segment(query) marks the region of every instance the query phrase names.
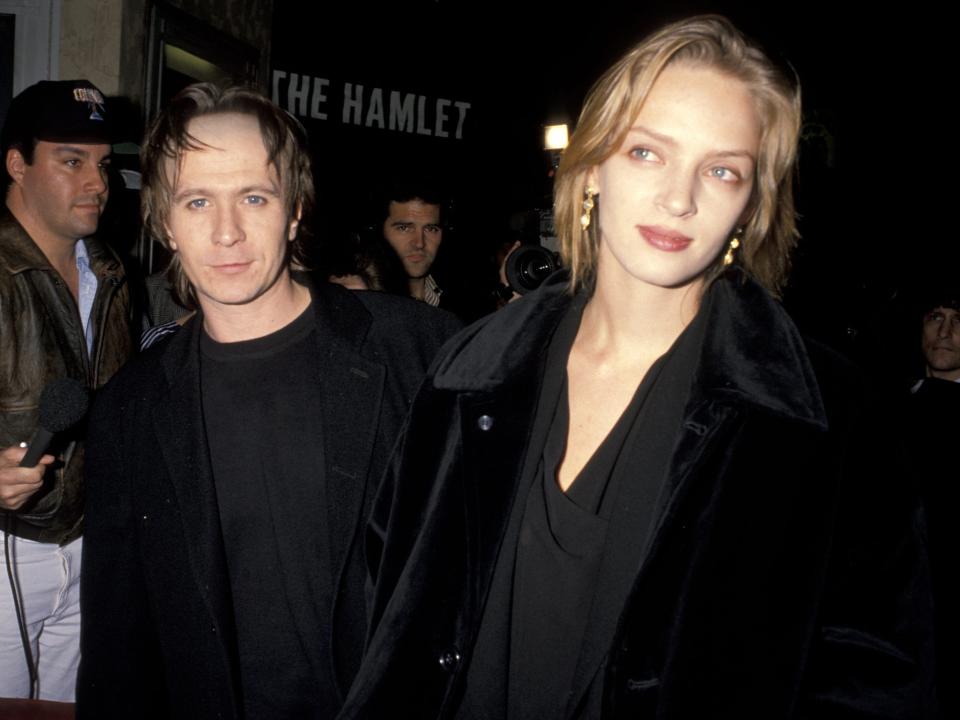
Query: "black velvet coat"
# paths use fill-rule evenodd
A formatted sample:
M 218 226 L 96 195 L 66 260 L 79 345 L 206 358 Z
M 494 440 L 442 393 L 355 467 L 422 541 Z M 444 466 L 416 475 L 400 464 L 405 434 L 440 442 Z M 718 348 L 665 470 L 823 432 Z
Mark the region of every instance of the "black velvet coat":
M 90 424 L 87 470 L 87 511 L 82 570 L 82 655 L 77 696 L 79 718 L 238 718 L 238 662 L 233 625 L 233 607 L 200 401 L 199 340 L 202 316 L 122 370 L 97 400 Z M 312 290 L 317 332 L 316 367 L 304 369 L 304 382 L 312 372 L 323 396 L 322 422 L 326 516 L 315 520 L 328 529 L 335 584 L 331 615 L 333 664 L 344 694 L 357 667 L 365 633 L 364 572 L 360 539 L 377 481 L 381 476 L 404 417 L 429 364 L 441 345 L 460 325 L 453 316 L 417 302 L 376 293 L 354 293 L 338 286 L 322 285 Z M 276 528 L 281 563 L 300 568 L 299 520 Z M 308 648 L 319 632 L 308 598 L 288 599 L 301 637 Z M 263 498 L 279 513 L 298 513 L 283 497 Z
M 594 675 L 603 683 L 603 718 L 909 718 L 930 716 L 928 573 L 918 536 L 920 517 L 894 463 L 884 424 L 865 406 L 858 377 L 836 355 L 803 340 L 783 310 L 760 288 L 734 271 L 718 279 L 705 297 L 706 335 L 667 480 L 668 498 L 619 620 L 614 641 L 599 669 L 578 668 L 566 714 L 573 717 Z M 554 279 L 545 288 L 465 330 L 448 348 L 419 393 L 375 504 L 367 539 L 369 570 L 375 579 L 368 650 L 340 718 L 449 718 L 457 706 L 525 455 L 534 444 L 529 439 L 548 338 L 570 302 L 562 281 Z M 642 542 L 626 529 L 618 543 Z

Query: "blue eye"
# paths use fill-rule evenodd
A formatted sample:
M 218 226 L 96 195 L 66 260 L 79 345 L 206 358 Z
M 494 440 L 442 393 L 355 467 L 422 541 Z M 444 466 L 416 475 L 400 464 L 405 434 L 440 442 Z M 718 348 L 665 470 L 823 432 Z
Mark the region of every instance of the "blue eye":
M 244 202 L 249 205 L 262 205 L 266 203 L 266 198 L 256 195 L 246 196 Z
M 188 207 L 192 209 L 201 209 L 207 207 L 209 203 L 207 199 L 201 198 L 196 199 L 188 201 Z
M 711 168 L 709 172 L 712 176 L 724 181 L 731 182 L 735 182 L 741 178 L 736 172 L 729 168 L 721 166 Z
M 629 155 L 636 159 L 642 160 L 655 161 L 659 159 L 657 155 L 650 149 L 645 147 L 636 147 L 630 150 Z

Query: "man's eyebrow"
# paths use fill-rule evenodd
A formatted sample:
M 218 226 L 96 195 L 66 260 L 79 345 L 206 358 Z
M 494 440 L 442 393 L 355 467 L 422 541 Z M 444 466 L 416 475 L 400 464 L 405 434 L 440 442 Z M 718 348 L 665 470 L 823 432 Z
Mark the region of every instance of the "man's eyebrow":
M 253 194 L 261 194 L 279 198 L 281 195 L 280 189 L 273 185 L 248 185 L 231 192 L 238 196 Z M 196 195 L 204 196 L 216 194 L 216 192 L 201 186 L 190 186 L 179 189 L 173 196 L 173 200 L 177 201 L 186 197 Z
M 97 162 L 101 164 L 108 164 L 112 162 L 112 150 L 98 157 L 90 150 L 83 146 L 65 145 L 59 145 L 53 149 L 53 154 L 57 157 L 79 157 L 88 160 L 92 158 L 97 158 Z
M 54 153 L 60 155 L 68 154 L 75 155 L 80 155 L 86 157 L 90 156 L 91 154 L 90 150 L 77 146 L 67 145 L 60 145 L 54 148 Z
M 256 193 L 263 194 L 267 194 L 276 197 L 281 197 L 280 189 L 271 183 L 270 185 L 251 185 L 240 188 L 237 192 L 238 195 L 243 195 Z
M 204 195 L 208 194 L 203 188 L 197 187 L 186 187 L 177 191 L 172 198 L 174 201 L 178 201 L 186 197 L 194 195 Z

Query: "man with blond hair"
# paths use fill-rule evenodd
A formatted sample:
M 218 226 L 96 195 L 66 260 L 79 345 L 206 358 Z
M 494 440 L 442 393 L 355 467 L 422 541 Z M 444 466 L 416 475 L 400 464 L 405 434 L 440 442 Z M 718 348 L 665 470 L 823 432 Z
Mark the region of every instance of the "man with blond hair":
M 313 199 L 313 184 L 303 127 L 269 100 L 250 90 L 194 85 L 181 92 L 155 122 L 146 141 L 142 164 L 145 223 L 173 253 L 172 280 L 179 299 L 197 315 L 123 371 L 99 398 L 93 414 L 88 473 L 88 532 L 83 581 L 84 637 L 78 696 L 80 718 L 178 717 L 203 718 L 326 718 L 335 716 L 358 665 L 365 629 L 363 528 L 374 490 L 407 407 L 435 351 L 456 326 L 448 315 L 411 300 L 326 285 L 299 271 Z

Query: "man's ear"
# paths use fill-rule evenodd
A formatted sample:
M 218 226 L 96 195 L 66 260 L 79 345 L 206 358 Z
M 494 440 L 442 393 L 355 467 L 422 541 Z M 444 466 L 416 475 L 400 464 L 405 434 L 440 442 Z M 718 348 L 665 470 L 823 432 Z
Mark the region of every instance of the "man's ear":
M 7 173 L 16 184 L 21 184 L 27 164 L 24 157 L 19 149 L 15 148 L 9 148 L 5 158 L 5 165 Z
M 295 209 L 292 217 L 289 223 L 288 230 L 288 241 L 293 241 L 296 237 L 299 225 L 302 215 L 302 204 L 298 203 Z
M 178 249 L 175 241 L 174 240 L 172 232 L 169 227 L 165 223 L 164 228 L 164 232 L 166 236 L 168 244 L 172 252 L 176 253 Z

